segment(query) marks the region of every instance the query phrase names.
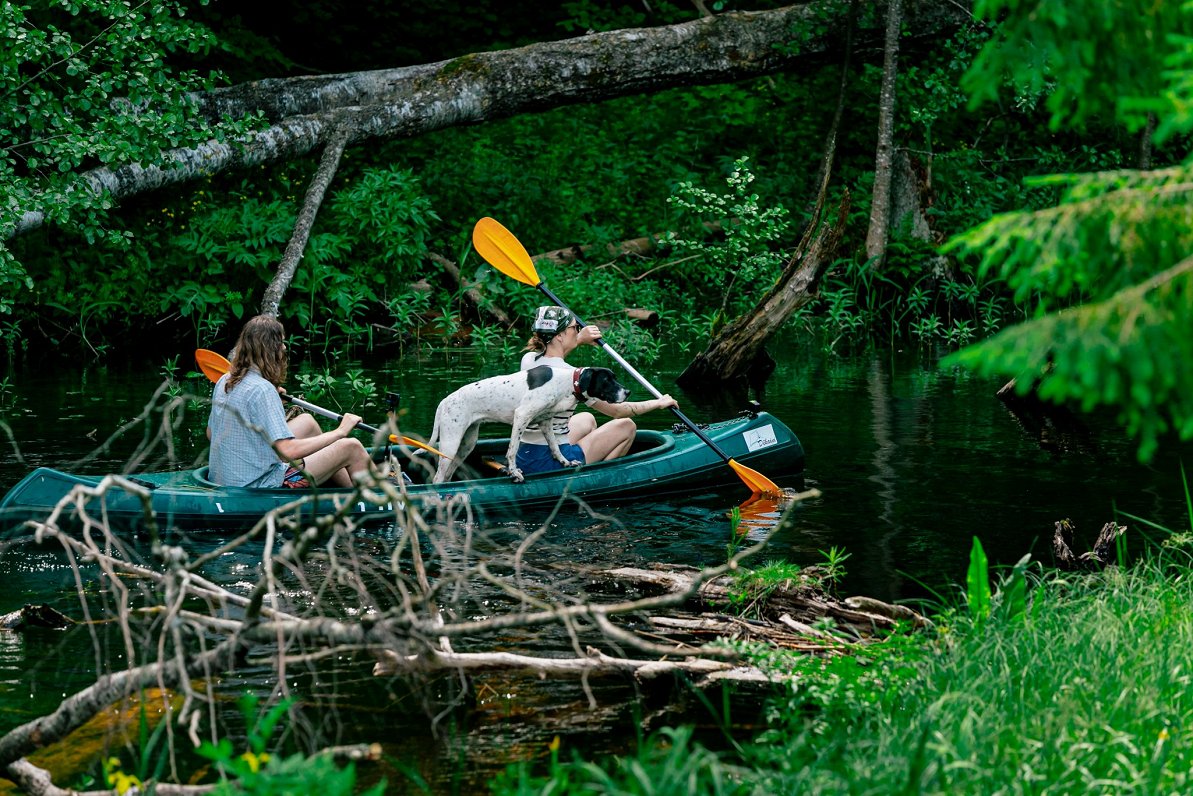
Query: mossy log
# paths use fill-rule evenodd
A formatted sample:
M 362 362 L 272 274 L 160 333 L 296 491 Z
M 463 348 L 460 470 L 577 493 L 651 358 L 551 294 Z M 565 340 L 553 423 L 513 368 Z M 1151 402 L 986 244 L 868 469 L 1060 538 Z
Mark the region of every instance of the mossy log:
M 827 641 L 837 645 L 843 642 L 867 640 L 877 634 L 893 631 L 900 623 L 913 628 L 929 627 L 930 620 L 911 609 L 866 597 L 835 598 L 821 589 L 818 568 L 808 568 L 803 579 L 790 581 L 767 591 L 765 596 L 745 606 L 735 597 L 741 592 L 732 576 L 718 578 L 703 584 L 698 590 L 694 608 L 701 612 L 694 617 L 680 615 L 685 621 L 677 623 L 674 618 L 651 617 L 653 623 L 704 633 L 719 634 L 735 638 L 766 636 L 778 646 L 786 648 Z M 603 570 L 596 574 L 613 581 L 670 592 L 680 592 L 690 588 L 699 570 L 687 567 L 660 566 L 650 569 L 627 567 Z M 725 616 L 725 610 L 739 612 L 747 608 L 752 619 Z M 792 630 L 796 631 L 795 643 L 783 643 Z M 821 624 L 837 631 L 831 634 L 816 628 Z

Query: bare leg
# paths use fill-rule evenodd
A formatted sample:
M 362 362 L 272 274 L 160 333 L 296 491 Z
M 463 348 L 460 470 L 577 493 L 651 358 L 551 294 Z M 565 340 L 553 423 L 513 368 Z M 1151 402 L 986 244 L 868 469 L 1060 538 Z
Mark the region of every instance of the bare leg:
M 312 415 L 304 413 L 295 416 L 287 421 L 287 425 L 296 438 L 301 439 L 313 437 L 322 433 L 322 429 Z
M 320 485 L 327 484 L 340 487 L 353 487 L 353 477 L 362 474 L 371 474 L 371 458 L 359 440 L 352 438 L 343 438 L 304 458 L 304 470 Z
M 595 416 L 589 412 L 581 412 L 572 415 L 569 421 L 569 427 L 568 442 L 572 444 L 579 444 L 580 440 L 595 430 L 597 425 Z
M 353 439 L 344 439 L 305 457 L 303 461 L 303 470 L 311 476 L 316 484 L 321 485 L 328 483 L 335 486 L 348 487 L 353 486 L 353 477 L 356 473 L 368 471 L 370 464 L 368 455 L 359 442 Z M 310 414 L 302 413 L 288 420 L 287 424 L 296 438 L 302 439 L 318 436 L 323 430 L 316 419 Z
M 591 463 L 613 459 L 624 455 L 632 444 L 636 431 L 636 424 L 626 417 L 609 421 L 582 437 L 578 442 L 585 454 L 586 462 Z

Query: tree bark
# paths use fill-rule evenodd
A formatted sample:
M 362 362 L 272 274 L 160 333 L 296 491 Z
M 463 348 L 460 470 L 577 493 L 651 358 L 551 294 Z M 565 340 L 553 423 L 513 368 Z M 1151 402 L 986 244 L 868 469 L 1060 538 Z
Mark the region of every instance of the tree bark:
M 846 100 L 852 47 L 847 47 L 842 65 L 838 102 L 826 139 L 824 153 L 819 171 L 820 186 L 805 233 L 774 288 L 749 314 L 726 326 L 677 378 L 677 384 L 686 388 L 711 383 L 720 383 L 748 378 L 757 383 L 763 382 L 773 371 L 773 361 L 762 348 L 766 340 L 795 310 L 812 300 L 810 291 L 821 271 L 827 264 L 842 235 L 848 214 L 849 196 L 847 190 L 838 210 L 838 219 L 834 225 L 821 226 Z M 846 41 L 852 43 L 852 28 L 847 34 Z
M 294 277 L 328 186 L 335 174 L 345 147 L 347 136 L 341 133 L 333 138 L 326 147 L 321 162 L 312 179 L 296 222 L 295 229 L 273 279 L 263 295 L 260 310 L 261 314 L 277 318 L 282 297 Z
M 889 0 L 884 48 L 884 67 L 881 87 L 875 173 L 870 220 L 866 241 L 866 254 L 875 269 L 880 266 L 880 259 L 885 250 L 889 235 L 891 198 L 891 178 L 893 166 L 893 140 L 896 80 L 900 30 L 903 19 L 903 0 Z
M 1140 133 L 1140 148 L 1137 168 L 1141 170 L 1146 170 L 1151 169 L 1154 140 L 1154 136 L 1157 124 L 1157 117 L 1155 113 L 1149 113 L 1147 117 L 1147 123 L 1144 128 Z
M 901 231 L 906 223 L 911 238 L 927 242 L 935 246 L 941 243 L 931 225 L 927 211 L 933 205 L 933 193 L 931 185 L 931 152 L 926 163 L 913 158 L 904 148 L 894 153 L 891 198 L 891 217 L 894 229 Z M 938 280 L 952 277 L 951 267 L 948 258 L 938 254 L 929 258 L 931 275 Z
M 728 325 L 703 353 L 698 355 L 676 380 L 681 387 L 692 388 L 713 383 L 733 381 L 752 376 L 761 381 L 770 375 L 765 364 L 771 360 L 762 348 L 766 341 L 793 312 L 812 300 L 810 289 L 835 252 L 846 224 L 850 204 L 847 192 L 839 206 L 836 221 L 820 226 L 810 248 L 800 251 L 791 259 L 775 287 L 752 312 Z
M 429 65 L 340 75 L 261 80 L 198 96 L 207 118 L 262 111 L 270 126 L 233 143 L 210 142 L 202 147 L 170 151 L 163 166 L 126 165 L 115 169 L 96 169 L 83 174 L 83 190 L 106 194 L 114 202 L 163 187 L 202 178 L 227 170 L 295 159 L 329 143 L 338 131 L 346 131 L 346 147 L 372 140 L 414 136 L 457 125 L 471 124 L 578 103 L 588 103 L 675 87 L 741 80 L 813 63 L 841 44 L 844 25 L 822 25 L 820 3 L 805 3 L 771 11 L 722 14 L 672 26 L 606 32 L 503 51 L 478 53 Z M 928 41 L 968 20 L 968 13 L 950 0 L 925 0 L 907 20 L 916 37 Z M 8 236 L 26 233 L 45 224 L 45 210 L 25 207 Z M 861 44 L 877 44 L 881 35 L 877 29 L 864 29 Z M 806 31 L 798 49 L 787 45 Z

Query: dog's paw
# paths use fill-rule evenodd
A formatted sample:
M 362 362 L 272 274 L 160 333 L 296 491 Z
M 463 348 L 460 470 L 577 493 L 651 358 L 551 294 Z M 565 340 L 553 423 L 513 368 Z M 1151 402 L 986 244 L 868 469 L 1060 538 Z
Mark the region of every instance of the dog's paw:
M 517 468 L 507 468 L 507 473 L 514 483 L 523 483 L 525 479 L 521 470 Z
M 584 462 L 579 460 L 572 460 L 567 462 L 566 466 L 573 467 L 578 467 L 584 464 Z

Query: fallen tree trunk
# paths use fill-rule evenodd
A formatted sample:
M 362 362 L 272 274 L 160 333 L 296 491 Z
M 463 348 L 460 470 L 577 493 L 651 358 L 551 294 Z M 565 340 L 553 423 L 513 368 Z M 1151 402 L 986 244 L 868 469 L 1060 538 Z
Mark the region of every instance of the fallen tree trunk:
M 476 311 L 477 317 L 482 319 L 486 317 L 507 329 L 512 326 L 512 321 L 508 314 L 503 309 L 492 302 L 485 299 L 477 288 L 465 281 L 457 264 L 453 261 L 441 255 L 433 253 L 429 256 L 433 262 L 440 266 L 459 288 L 463 288 L 463 294 Z
M 82 173 L 82 188 L 117 202 L 145 192 L 208 177 L 221 171 L 297 159 L 329 143 L 338 131 L 346 131 L 346 147 L 372 140 L 416 136 L 436 130 L 579 103 L 589 103 L 680 86 L 733 81 L 771 74 L 796 65 L 813 63 L 838 47 L 843 37 L 842 25 L 825 24 L 821 3 L 807 3 L 770 11 L 725 13 L 672 26 L 605 32 L 502 51 L 477 53 L 437 63 L 390 70 L 257 81 L 197 96 L 207 118 L 263 111 L 270 125 L 237 141 L 169 151 L 159 166 L 130 163 L 113 169 L 101 168 Z M 929 41 L 969 20 L 968 11 L 947 0 L 918 3 L 905 19 L 912 38 Z M 3 233 L 10 238 L 37 229 L 46 222 L 46 211 L 39 207 L 13 208 L 18 220 Z M 879 46 L 884 31 L 876 25 L 858 32 L 861 46 Z
M 277 318 L 282 297 L 293 279 L 327 189 L 338 168 L 345 146 L 346 136 L 342 133 L 331 140 L 325 150 L 319 166 L 311 180 L 296 222 L 294 231 L 276 271 L 275 276 L 264 293 L 260 307 L 261 314 Z
M 661 232 L 652 235 L 640 237 L 606 245 L 603 250 L 606 255 L 615 259 L 631 256 L 643 256 L 653 254 L 658 250 L 658 242 L 667 238 L 668 233 Z M 531 258 L 535 262 L 549 262 L 557 264 L 573 264 L 599 251 L 599 244 L 583 244 L 570 246 L 535 255 Z M 703 222 L 704 229 L 711 235 L 721 234 L 722 230 L 721 222 Z
M 810 569 L 807 579 L 775 588 L 750 610 L 757 616 L 775 621 L 787 616 L 786 626 L 794 628 L 793 621 L 804 627 L 808 627 L 828 617 L 850 628 L 850 634 L 858 639 L 870 635 L 877 629 L 891 630 L 901 621 L 913 627 L 925 627 L 931 624 L 929 620 L 906 606 L 893 605 L 867 597 L 855 597 L 839 600 L 826 594 L 817 586 L 816 570 Z M 685 593 L 693 591 L 693 584 L 699 570 L 687 567 L 660 566 L 650 569 L 626 567 L 603 570 L 597 573 L 614 580 L 656 587 L 667 593 Z M 701 583 L 694 590 L 696 600 L 707 608 L 721 612 L 734 606 L 735 582 L 733 576 L 721 576 Z M 812 637 L 827 638 L 823 633 L 807 633 Z

